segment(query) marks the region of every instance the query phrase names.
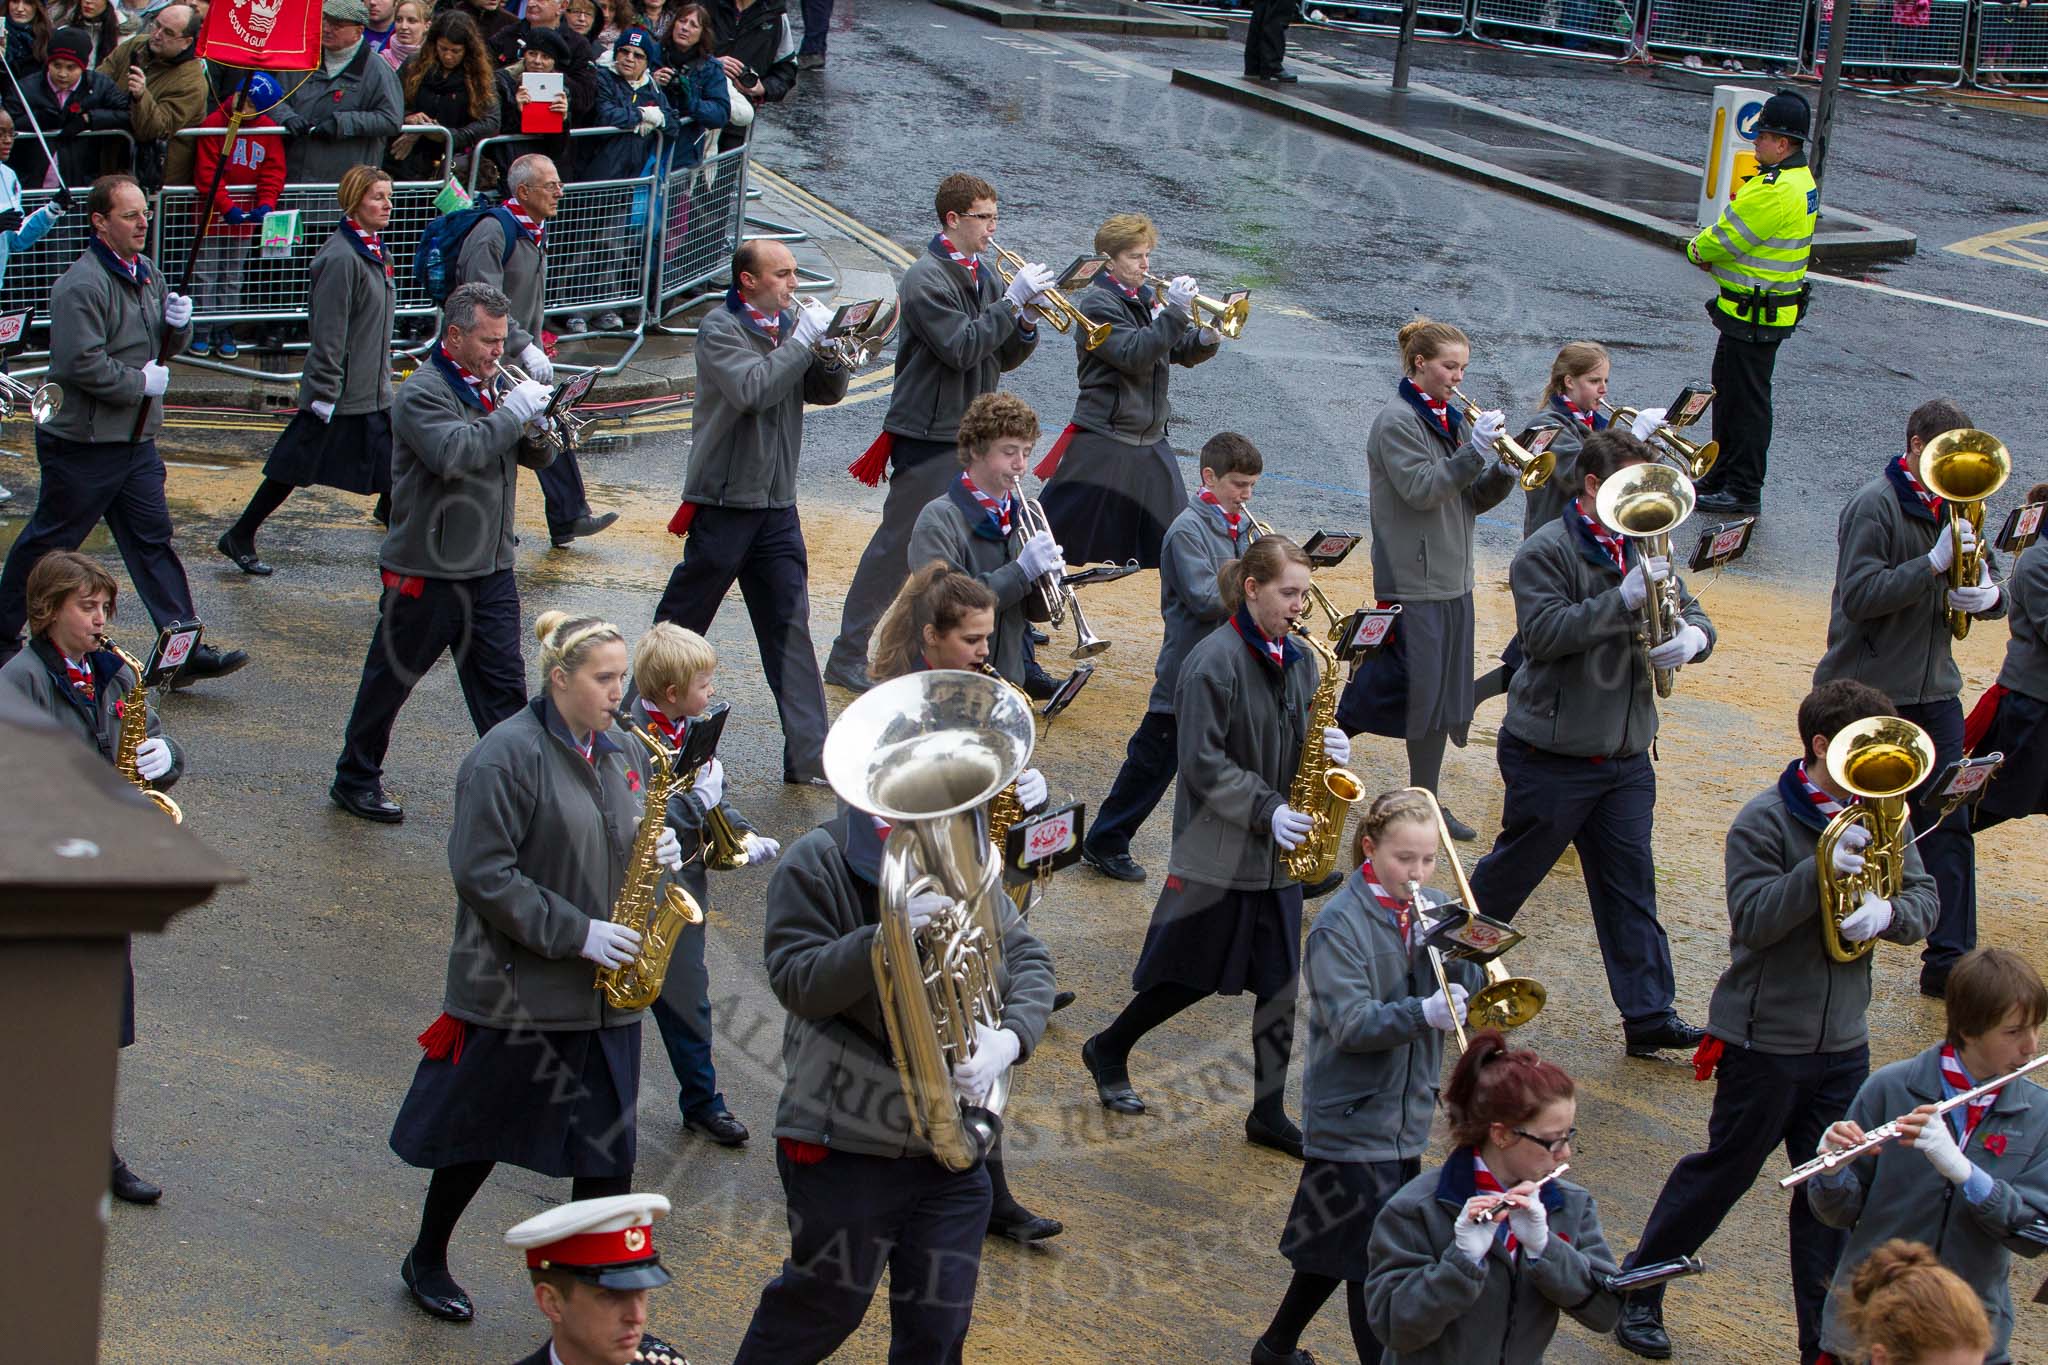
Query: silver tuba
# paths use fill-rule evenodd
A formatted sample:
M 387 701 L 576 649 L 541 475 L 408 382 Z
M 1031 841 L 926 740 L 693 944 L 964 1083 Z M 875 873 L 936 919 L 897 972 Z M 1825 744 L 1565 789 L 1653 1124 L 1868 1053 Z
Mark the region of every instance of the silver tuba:
M 62 406 L 62 390 L 56 383 L 46 382 L 32 388 L 4 372 L 0 372 L 0 419 L 11 417 L 15 409 L 25 401 L 28 405 L 34 424 L 40 426 L 45 424 Z
M 1034 744 L 1034 723 L 1027 703 L 1001 678 L 941 669 L 903 675 L 870 689 L 844 711 L 827 736 L 822 762 L 833 789 L 847 804 L 893 825 L 884 846 L 878 883 L 879 925 L 870 954 L 884 1021 L 915 1134 L 929 1143 L 937 1162 L 956 1172 L 974 1169 L 995 1142 L 1010 1085 L 1005 1074 L 981 1106 L 957 1098 L 951 1070 L 975 1052 L 977 1023 L 993 1027 L 1001 1022 L 1002 911 L 1011 905 L 1002 888 L 1001 865 L 980 829 L 977 810 L 1025 768 Z M 951 897 L 951 905 L 914 931 L 907 911 L 911 897 L 929 890 Z

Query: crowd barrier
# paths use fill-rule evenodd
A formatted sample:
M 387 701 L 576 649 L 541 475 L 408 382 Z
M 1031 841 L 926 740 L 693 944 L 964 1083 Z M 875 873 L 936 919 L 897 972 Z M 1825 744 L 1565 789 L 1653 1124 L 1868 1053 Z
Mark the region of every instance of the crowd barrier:
M 2001 83 L 2010 79 L 2026 83 L 2048 83 L 2048 7 L 2038 1 L 2028 5 L 2014 0 L 1980 0 L 1970 68 L 1978 82 Z

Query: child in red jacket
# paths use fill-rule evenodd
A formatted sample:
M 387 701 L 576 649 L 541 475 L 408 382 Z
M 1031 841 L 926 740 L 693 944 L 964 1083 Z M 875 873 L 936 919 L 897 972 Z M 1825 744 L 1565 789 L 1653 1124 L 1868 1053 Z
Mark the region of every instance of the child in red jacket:
M 275 207 L 284 184 L 286 167 L 283 130 L 266 112 L 282 100 L 282 88 L 273 76 L 260 72 L 253 75 L 242 98 L 243 124 L 213 200 L 213 217 L 200 250 L 193 277 L 193 297 L 198 313 L 234 312 L 240 303 L 242 276 L 253 226 Z M 193 182 L 201 197 L 212 186 L 222 157 L 224 137 L 201 137 L 196 148 Z M 239 353 L 232 325 L 225 325 L 196 329 L 187 353 L 202 357 L 215 352 L 226 359 Z M 199 126 L 226 129 L 229 116 L 229 100 L 223 100 Z M 250 129 L 277 130 L 251 137 Z

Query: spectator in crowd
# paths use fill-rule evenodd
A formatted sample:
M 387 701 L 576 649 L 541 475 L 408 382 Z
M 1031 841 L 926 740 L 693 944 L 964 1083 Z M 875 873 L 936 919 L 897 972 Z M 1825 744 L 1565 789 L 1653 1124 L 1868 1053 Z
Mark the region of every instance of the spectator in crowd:
M 368 21 L 365 27 L 364 42 L 373 50 L 380 53 L 386 52 L 395 33 L 395 0 L 364 0 Z
M 603 28 L 598 0 L 567 0 L 563 13 L 563 24 L 567 31 L 584 39 L 595 55 L 601 45 L 600 40 Z
M 782 100 L 797 83 L 796 45 L 786 13 L 785 0 L 715 0 L 715 45 L 730 85 L 756 106 Z M 728 126 L 720 142 L 720 150 L 728 150 L 746 143 L 752 120 L 741 126 Z
M 405 125 L 437 125 L 450 131 L 455 164 L 448 163 L 448 142 L 437 135 L 404 134 L 392 142 L 385 164 L 398 181 L 424 181 L 467 174 L 467 154 L 480 141 L 498 131 L 499 111 L 496 80 L 490 54 L 476 25 L 460 7 L 442 12 L 432 20 L 423 46 L 398 73 L 405 99 Z
M 588 47 L 565 30 L 541 28 L 526 35 L 519 61 L 498 71 L 498 97 L 502 117 L 501 132 L 508 137 L 524 135 L 523 112 L 530 99 L 522 75 L 560 73 L 564 75 L 564 93 L 551 102 L 554 110 L 562 119 L 562 132 L 530 135 L 521 144 L 498 144 L 491 152 L 501 171 L 508 170 L 512 157 L 537 152 L 551 159 L 566 179 L 573 145 L 568 133 L 574 128 L 591 126 L 596 113 L 596 86 L 594 70 L 587 57 L 579 63 L 571 58 L 571 41 L 587 55 Z M 536 7 L 549 0 L 531 0 Z
M 43 0 L 6 0 L 6 65 L 19 82 L 39 73 L 47 60 L 49 44 L 55 30 Z
M 570 49 L 582 47 L 584 61 L 593 55 L 586 40 L 565 27 L 563 21 L 563 0 L 528 0 L 523 18 L 515 25 L 504 30 L 492 45 L 494 60 L 499 67 L 517 67 L 530 37 L 535 31 L 552 31 L 570 40 Z
M 51 22 L 58 27 L 76 27 L 84 30 L 87 36 L 86 60 L 84 64 L 88 69 L 96 68 L 102 58 L 118 46 L 122 38 L 121 19 L 118 11 L 109 0 L 60 0 L 50 7 Z
M 383 49 L 382 56 L 391 69 L 397 70 L 423 47 L 429 20 L 429 7 L 426 0 L 398 0 L 393 13 L 393 28 L 390 40 Z
M 19 97 L 13 87 L 5 91 L 5 106 L 19 129 L 32 121 L 54 145 L 58 162 L 52 165 L 35 136 L 18 137 L 10 163 L 25 187 L 57 188 L 59 171 L 65 185 L 88 185 L 98 176 L 101 152 L 96 143 L 109 140 L 82 138 L 84 132 L 127 131 L 131 107 L 126 93 L 107 77 L 90 69 L 91 38 L 83 28 L 65 27 L 53 34 L 43 78 L 22 83 Z
M 53 227 L 69 205 L 69 196 L 61 194 L 24 218 L 22 210 L 22 189 L 17 176 L 4 162 L 11 153 L 16 134 L 12 118 L 0 108 L 0 282 L 4 282 L 7 263 L 13 253 L 27 250 L 34 245 Z M 12 493 L 0 486 L 0 504 L 9 501 Z
M 599 0 L 603 7 L 604 23 L 593 45 L 601 64 L 609 66 L 619 38 L 627 31 L 636 27 L 644 28 L 652 34 L 645 8 L 640 0 Z
M 731 112 L 724 67 L 713 55 L 712 17 L 706 6 L 693 0 L 675 8 L 663 50 L 662 64 L 654 73 L 667 101 L 685 122 L 678 132 L 678 162 L 689 166 L 700 161 L 708 137 L 726 126 Z
M 634 26 L 621 35 L 614 47 L 612 69 L 598 76 L 596 123 L 634 135 L 591 139 L 583 154 L 583 181 L 627 179 L 656 173 L 666 166 L 681 120 L 651 73 L 661 59 L 661 45 L 649 31 Z M 640 267 L 642 233 L 646 230 L 653 208 L 651 196 L 644 190 L 637 192 L 627 221 L 633 230 L 622 234 L 611 265 L 623 284 Z M 596 320 L 599 331 L 623 331 L 626 325 L 621 313 L 609 309 Z
M 362 41 L 369 17 L 363 0 L 324 0 L 321 36 L 321 65 L 299 81 L 275 117 L 289 132 L 287 178 L 290 183 L 335 184 L 352 165 L 383 163 L 388 140 L 400 134 L 405 110 L 397 75 Z
M 802 0 L 801 10 L 804 26 L 804 33 L 797 57 L 798 70 L 822 69 L 826 65 L 827 34 L 834 6 L 833 0 Z
M 504 0 L 456 0 L 455 3 L 441 7 L 441 13 L 460 13 L 473 20 L 488 47 L 495 42 L 502 31 L 516 25 L 517 17 L 506 9 Z
M 211 103 L 205 66 L 197 57 L 194 49 L 200 23 L 198 10 L 180 2 L 160 8 L 142 31 L 125 40 L 108 55 L 97 69 L 125 93 L 130 103 L 130 130 L 136 142 L 134 174 L 147 191 L 166 183 L 166 163 L 172 138 L 179 130 L 196 125 Z
M 193 277 L 194 308 L 201 313 L 237 312 L 253 226 L 278 204 L 285 179 L 285 147 L 280 126 L 264 112 L 281 102 L 282 88 L 274 76 L 259 71 L 250 78 L 246 97 L 241 100 L 244 120 L 213 199 L 214 221 L 201 245 Z M 211 328 L 196 327 L 187 353 L 202 357 L 217 351 L 223 359 L 234 359 L 239 349 L 232 324 L 221 324 Z M 202 195 L 213 185 L 221 159 L 221 137 L 198 138 L 191 182 Z M 235 94 L 218 103 L 199 126 L 206 128 L 226 128 Z

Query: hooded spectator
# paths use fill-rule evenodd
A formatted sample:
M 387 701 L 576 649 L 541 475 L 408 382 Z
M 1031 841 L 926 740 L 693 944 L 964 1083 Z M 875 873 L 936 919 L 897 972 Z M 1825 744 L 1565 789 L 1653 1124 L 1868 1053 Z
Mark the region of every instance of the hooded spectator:
M 681 123 L 652 74 L 661 57 L 660 45 L 653 35 L 638 27 L 627 29 L 614 45 L 612 70 L 598 72 L 596 123 L 635 135 L 591 139 L 578 178 L 584 180 L 626 179 L 649 174 L 664 161 Z
M 447 144 L 438 136 L 402 135 L 391 144 L 386 166 L 399 182 L 433 180 L 459 172 L 469 150 L 499 129 L 499 112 L 494 71 L 487 48 L 473 20 L 459 7 L 439 14 L 430 25 L 424 45 L 398 74 L 404 91 L 406 125 L 438 125 L 450 131 L 457 167 L 452 169 L 445 159 Z
M 131 105 L 131 131 L 136 143 L 135 175 L 147 191 L 168 183 L 182 183 L 191 166 L 192 149 L 189 140 L 173 148 L 172 138 L 179 130 L 196 125 L 210 104 L 205 64 L 197 59 L 194 47 L 200 24 L 198 10 L 180 2 L 158 9 L 143 31 L 123 41 L 100 65 L 98 70 L 126 93 Z
M 362 0 L 324 0 L 321 36 L 321 65 L 299 81 L 275 116 L 293 137 L 288 148 L 288 182 L 335 184 L 352 165 L 381 165 L 388 140 L 400 134 L 404 114 L 403 99 L 395 72 L 362 41 L 369 15 Z
M 85 30 L 67 26 L 53 34 L 43 74 L 21 84 L 25 106 L 11 87 L 5 92 L 5 104 L 17 127 L 30 135 L 18 137 L 9 162 L 26 188 L 57 188 L 59 170 L 65 185 L 87 186 L 100 174 L 101 144 L 117 140 L 80 137 L 87 132 L 127 132 L 131 108 L 126 94 L 107 77 L 88 68 L 92 40 Z M 59 162 L 54 168 L 27 124 L 32 121 L 53 144 Z

